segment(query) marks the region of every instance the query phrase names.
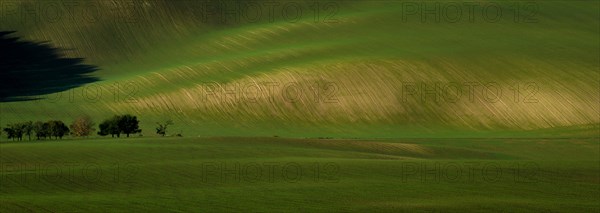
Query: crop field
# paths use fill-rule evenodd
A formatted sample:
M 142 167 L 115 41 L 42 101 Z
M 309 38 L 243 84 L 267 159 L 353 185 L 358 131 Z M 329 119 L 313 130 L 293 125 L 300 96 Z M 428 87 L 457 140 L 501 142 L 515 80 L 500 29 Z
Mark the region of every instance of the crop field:
M 0 0 L 0 212 L 172 212 L 600 212 L 600 0 L 506 1 L 447 1 L 351 0 L 329 1 L 299 0 L 254 1 L 230 0 Z
M 212 212 L 249 211 L 253 212 L 276 211 L 327 212 L 367 211 L 384 212 L 462 212 L 466 211 L 521 212 L 596 212 L 600 207 L 598 200 L 600 168 L 598 161 L 600 145 L 596 139 L 435 139 L 367 140 L 250 138 L 167 138 L 145 139 L 132 138 L 119 140 L 102 139 L 2 144 L 2 212 L 27 211 L 77 212 L 100 211 L 205 211 Z

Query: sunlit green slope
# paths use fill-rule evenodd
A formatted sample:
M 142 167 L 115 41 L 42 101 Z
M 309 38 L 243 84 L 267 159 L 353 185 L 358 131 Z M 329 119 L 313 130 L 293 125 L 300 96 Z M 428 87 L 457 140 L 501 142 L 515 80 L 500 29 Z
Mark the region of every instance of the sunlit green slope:
M 76 7 L 73 14 L 65 13 L 67 6 L 58 4 L 63 17 L 48 21 L 48 16 L 40 15 L 38 21 L 31 21 L 31 15 L 20 15 L 20 11 L 45 2 L 21 1 L 3 4 L 0 29 L 17 31 L 16 35 L 26 40 L 45 41 L 66 49 L 66 55 L 86 58 L 86 62 L 101 67 L 96 75 L 103 80 L 89 86 L 51 95 L 42 100 L 1 104 L 2 125 L 14 121 L 28 120 L 63 119 L 69 122 L 78 114 L 88 114 L 98 120 L 116 113 L 133 113 L 140 116 L 145 135 L 151 135 L 154 123 L 169 118 L 175 121 L 174 131 L 189 135 L 259 135 L 359 137 L 445 136 L 584 135 L 597 135 L 599 116 L 599 3 L 595 1 L 556 1 L 528 3 L 516 2 L 480 2 L 470 17 L 468 7 L 461 3 L 438 2 L 440 10 L 433 15 L 422 15 L 417 8 L 425 6 L 436 8 L 435 3 L 413 4 L 391 1 L 320 3 L 317 21 L 312 1 L 295 1 L 304 11 L 299 20 L 289 21 L 290 12 L 283 9 L 284 1 L 277 7 L 271 21 L 265 16 L 252 24 L 242 17 L 239 21 L 209 13 L 204 21 L 197 1 L 141 1 L 131 4 L 115 1 L 93 1 L 87 3 L 100 12 L 96 15 L 87 14 L 83 3 Z M 494 17 L 490 4 L 503 11 L 496 21 Z M 255 7 L 236 12 L 252 13 L 259 11 Z M 447 5 L 459 5 L 460 14 Z

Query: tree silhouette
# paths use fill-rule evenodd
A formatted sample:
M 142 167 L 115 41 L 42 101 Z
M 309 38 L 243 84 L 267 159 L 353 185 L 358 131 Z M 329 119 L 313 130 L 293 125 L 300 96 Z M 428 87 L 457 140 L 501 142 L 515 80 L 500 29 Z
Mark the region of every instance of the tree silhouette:
M 118 125 L 121 118 L 120 116 L 115 115 L 99 124 L 99 128 L 100 130 L 97 135 L 104 136 L 110 134 L 113 138 L 116 134 L 118 138 L 119 137 L 120 137 L 121 130 L 120 130 Z
M 48 121 L 49 125 L 49 131 L 51 135 L 55 137 L 55 139 L 59 139 L 58 138 L 62 139 L 62 137 L 70 132 L 69 128 L 61 121 L 59 120 L 50 120 L 52 121 Z
M 164 137 L 166 134 L 166 130 L 169 125 L 173 125 L 174 124 L 172 120 L 168 120 L 162 123 L 158 122 L 157 121 L 156 133 Z
M 0 31 L 0 102 L 20 101 L 36 99 L 32 96 L 35 96 L 50 94 L 63 91 L 81 86 L 85 84 L 94 82 L 100 79 L 88 75 L 99 69 L 96 66 L 83 64 L 83 58 L 68 58 L 63 56 L 62 50 L 51 46 L 46 42 L 21 41 L 18 37 L 11 36 L 15 31 Z
M 119 121 L 118 124 L 120 130 L 121 130 L 128 138 L 130 134 L 139 133 L 141 132 L 141 129 L 139 129 L 139 122 L 136 118 L 138 117 L 128 114 L 121 116 Z
M 130 134 L 141 133 L 142 129 L 139 129 L 139 121 L 137 117 L 129 114 L 123 115 L 116 115 L 106 120 L 99 124 L 99 130 L 98 135 L 105 136 L 111 134 L 113 138 L 115 134 L 119 138 L 121 133 L 125 133 L 128 138 Z
M 42 138 L 46 139 L 50 134 L 49 131 L 49 123 L 46 122 L 46 123 L 39 121 L 38 121 L 33 124 L 33 130 L 35 133 L 38 141 L 39 140 Z

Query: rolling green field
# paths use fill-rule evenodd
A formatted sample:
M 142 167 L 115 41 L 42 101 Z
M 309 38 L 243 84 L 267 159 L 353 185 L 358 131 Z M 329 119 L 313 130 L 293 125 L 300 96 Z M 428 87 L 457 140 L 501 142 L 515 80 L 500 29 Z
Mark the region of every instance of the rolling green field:
M 263 6 L 263 17 L 253 23 L 241 14 L 261 12 L 258 8 L 240 6 L 238 18 L 205 12 L 200 1 L 84 1 L 77 5 L 32 1 L 3 1 L 0 30 L 16 31 L 14 35 L 29 41 L 45 41 L 54 46 L 65 49 L 66 56 L 84 58 L 86 63 L 100 68 L 93 75 L 101 81 L 58 93 L 41 96 L 39 101 L 2 102 L 0 124 L 29 120 L 61 119 L 68 123 L 81 114 L 88 114 L 97 121 L 116 114 L 129 113 L 139 115 L 145 135 L 151 135 L 155 122 L 171 119 L 177 124 L 174 130 L 186 136 L 335 137 L 463 137 L 471 135 L 498 136 L 547 129 L 546 136 L 561 136 L 563 129 L 596 129 L 600 121 L 599 104 L 599 1 L 486 2 L 432 1 L 426 4 L 400 1 L 342 1 L 320 2 L 316 11 L 314 1 L 280 1 L 271 18 Z M 282 8 L 291 2 L 304 12 L 297 19 L 289 20 L 290 12 Z M 235 10 L 238 1 L 226 1 L 225 9 Z M 426 8 L 435 8 L 439 3 L 439 10 L 429 15 L 421 15 Z M 474 14 L 469 16 L 469 2 L 476 5 Z M 437 86 L 435 97 L 426 92 Z M 502 15 L 495 15 L 494 8 L 500 8 Z M 89 8 L 98 9 L 98 14 L 89 12 Z M 452 9 L 458 4 L 461 12 Z
M 597 212 L 600 208 L 599 200 L 600 183 L 599 144 L 597 139 L 439 139 L 365 140 L 254 138 L 179 138 L 133 139 L 118 140 L 104 139 L 1 144 L 2 178 L 0 212 L 41 211 L 62 212 L 87 211 L 187 211 L 220 212 L 224 211 L 277 212 L 441 212 L 489 211 L 498 212 Z
M 247 7 L 247 1 L 88 0 L 84 1 L 24 0 L 0 0 L 0 45 L 12 40 L 43 43 L 62 50 L 61 57 L 76 58 L 98 70 L 88 75 L 98 80 L 71 88 L 37 96 L 3 100 L 6 91 L 0 91 L 0 128 L 15 122 L 61 120 L 68 125 L 78 116 L 89 115 L 96 124 L 114 115 L 131 114 L 139 117 L 142 133 L 119 139 L 94 135 L 84 138 L 68 136 L 63 140 L 12 141 L 0 134 L 0 212 L 342 212 L 600 212 L 600 1 L 354 1 L 280 0 L 275 6 Z M 156 122 L 173 121 L 164 138 L 155 134 Z M 45 67 L 31 66 L 24 72 L 44 75 Z M 19 74 L 0 69 L 1 78 Z M 247 14 L 262 14 L 258 20 L 249 20 Z M 0 68 L 11 67 L 11 62 L 0 61 Z M 0 83 L 21 85 L 2 78 Z M 0 56 L 13 54 L 5 48 Z M 36 87 L 45 82 L 27 82 Z M 289 11 L 300 7 L 301 13 Z

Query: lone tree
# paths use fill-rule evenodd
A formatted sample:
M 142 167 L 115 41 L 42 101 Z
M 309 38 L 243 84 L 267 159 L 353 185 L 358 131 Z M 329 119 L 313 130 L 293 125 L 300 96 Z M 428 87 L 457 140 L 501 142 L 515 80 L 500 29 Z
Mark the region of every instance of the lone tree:
M 125 114 L 127 115 L 120 116 L 120 118 L 118 124 L 119 129 L 120 129 L 128 138 L 130 134 L 139 133 L 141 132 L 141 129 L 139 129 L 139 121 L 138 121 L 136 116 L 133 116 L 129 114 Z
M 168 120 L 163 123 L 157 122 L 158 127 L 156 129 L 156 133 L 159 134 L 164 137 L 166 134 L 167 127 L 170 125 L 174 125 L 173 124 L 172 120 Z
M 93 128 L 94 124 L 94 123 L 90 117 L 86 115 L 84 115 L 75 119 L 71 125 L 70 124 L 71 134 L 74 136 L 78 137 L 89 136 L 95 129 Z
M 105 136 L 109 134 L 110 134 L 113 138 L 116 134 L 118 138 L 119 137 L 121 132 L 118 126 L 119 120 L 120 120 L 120 116 L 113 116 L 112 118 L 105 120 L 101 123 L 100 122 L 99 126 L 100 132 L 99 130 L 98 135 Z

